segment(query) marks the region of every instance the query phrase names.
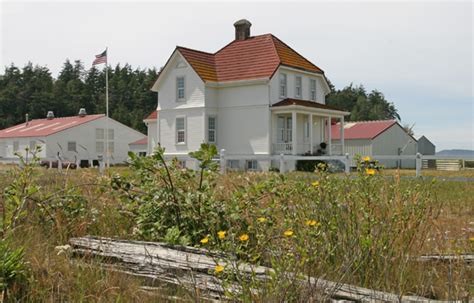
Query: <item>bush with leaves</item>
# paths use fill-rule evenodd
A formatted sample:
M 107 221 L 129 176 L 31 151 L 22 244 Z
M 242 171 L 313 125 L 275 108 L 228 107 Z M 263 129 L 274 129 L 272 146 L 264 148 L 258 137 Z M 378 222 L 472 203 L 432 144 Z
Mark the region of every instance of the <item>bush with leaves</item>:
M 215 198 L 215 185 L 218 165 L 212 160 L 217 154 L 216 146 L 202 143 L 200 150 L 190 154 L 200 162 L 199 171 L 182 168 L 177 160 L 165 161 L 163 148 L 158 147 L 150 157 L 138 157 L 132 153 L 129 154 L 132 173 L 126 177 L 116 175 L 111 180 L 113 188 L 120 190 L 123 199 L 131 212 L 135 215 L 136 225 L 135 233 L 141 238 L 148 240 L 167 240 L 175 244 L 191 244 L 195 242 L 208 232 L 210 226 L 214 226 L 224 228 L 226 223 L 224 216 L 226 206 Z

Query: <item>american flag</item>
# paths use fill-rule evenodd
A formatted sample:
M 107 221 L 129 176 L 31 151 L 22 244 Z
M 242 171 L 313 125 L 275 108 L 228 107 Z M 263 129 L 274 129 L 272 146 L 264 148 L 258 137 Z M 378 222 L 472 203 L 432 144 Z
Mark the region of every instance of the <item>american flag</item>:
M 101 64 L 103 63 L 107 63 L 107 49 L 100 54 L 95 56 L 96 57 L 92 64 L 93 65 Z

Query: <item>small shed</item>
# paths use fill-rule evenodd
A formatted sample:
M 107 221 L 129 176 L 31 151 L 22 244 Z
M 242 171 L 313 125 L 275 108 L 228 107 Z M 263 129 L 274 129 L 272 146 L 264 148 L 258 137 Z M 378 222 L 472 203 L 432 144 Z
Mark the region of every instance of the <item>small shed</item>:
M 428 139 L 423 135 L 418 140 L 418 152 L 423 155 L 435 155 L 436 151 L 436 146 Z
M 405 131 L 405 129 L 395 120 L 378 120 L 374 121 L 355 121 L 344 123 L 345 143 L 344 152 L 352 156 L 358 155 L 363 156 L 370 156 L 374 155 L 387 156 L 391 155 L 395 156 L 404 155 L 416 155 L 417 151 L 417 140 Z M 415 160 L 397 160 L 381 160 L 379 163 L 387 168 L 415 168 Z M 336 123 L 332 128 L 333 140 L 340 140 L 340 123 Z M 353 161 L 350 165 L 354 166 L 357 164 Z
M 143 134 L 121 123 L 102 114 L 89 115 L 82 109 L 79 115 L 67 117 L 55 117 L 50 111 L 45 119 L 36 119 L 19 124 L 0 131 L 0 162 L 13 162 L 17 160 L 16 152 L 28 158 L 38 145 L 42 150 L 37 156 L 43 160 L 55 160 L 59 158 L 63 161 L 74 162 L 86 167 L 93 163 L 97 163 L 97 160 L 105 158 L 108 152 L 110 164 L 122 163 L 128 159 L 129 143 L 143 138 Z M 106 122 L 108 118 L 108 136 L 105 136 Z M 106 137 L 108 137 L 108 148 L 106 148 Z
M 147 156 L 148 144 L 148 137 L 145 137 L 143 138 L 133 142 L 129 143 L 129 150 L 139 156 Z

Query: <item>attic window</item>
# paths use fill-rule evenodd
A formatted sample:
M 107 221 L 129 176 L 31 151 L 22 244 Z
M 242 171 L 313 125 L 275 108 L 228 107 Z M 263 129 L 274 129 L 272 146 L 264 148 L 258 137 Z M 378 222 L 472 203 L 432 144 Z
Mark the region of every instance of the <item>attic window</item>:
M 177 101 L 185 101 L 185 78 L 183 77 L 177 77 L 176 81 L 177 93 Z

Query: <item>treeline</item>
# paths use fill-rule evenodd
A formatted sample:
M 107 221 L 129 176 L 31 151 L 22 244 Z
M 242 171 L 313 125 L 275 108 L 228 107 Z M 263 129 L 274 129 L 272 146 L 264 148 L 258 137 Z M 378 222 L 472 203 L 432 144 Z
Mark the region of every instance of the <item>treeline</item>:
M 0 129 L 23 122 L 28 112 L 30 119 L 43 118 L 49 110 L 53 110 L 56 116 L 67 116 L 76 115 L 81 107 L 85 107 L 88 114 L 105 113 L 105 68 L 99 69 L 95 67 L 86 70 L 80 61 L 71 62 L 66 60 L 57 78 L 53 78 L 48 68 L 29 63 L 22 68 L 13 65 L 8 66 L 0 77 Z M 111 117 L 146 134 L 146 127 L 142 121 L 144 117 L 154 110 L 157 104 L 156 93 L 149 90 L 156 78 L 158 73 L 156 69 L 133 69 L 128 63 L 123 66 L 109 67 L 109 111 Z M 387 101 L 381 92 L 374 90 L 368 93 L 363 86 L 356 86 L 350 85 L 342 89 L 338 90 L 330 83 L 331 92 L 326 99 L 327 104 L 335 106 L 352 113 L 347 119 L 354 121 L 361 120 L 400 119 L 394 104 Z
M 347 121 L 362 121 L 379 120 L 394 119 L 401 120 L 398 112 L 393 103 L 387 101 L 382 93 L 377 90 L 372 90 L 369 94 L 362 85 L 354 86 L 352 83 L 344 88 L 337 91 L 334 86 L 330 82 L 331 93 L 326 98 L 326 103 L 351 113 L 349 117 L 345 117 Z
M 53 78 L 48 68 L 29 63 L 21 69 L 13 65 L 6 67 L 4 74 L 0 76 L 0 129 L 23 122 L 28 112 L 30 119 L 45 118 L 47 111 L 53 110 L 56 117 L 76 115 L 80 108 L 85 108 L 88 114 L 105 113 L 105 68 L 99 69 L 95 67 L 86 70 L 80 61 L 71 62 L 66 60 L 57 78 Z M 128 63 L 123 66 L 117 65 L 108 69 L 109 81 L 109 112 L 111 117 L 146 134 L 146 127 L 143 122 L 143 118 L 156 108 L 157 100 L 156 93 L 149 90 L 156 78 L 158 72 L 154 69 L 133 69 Z

